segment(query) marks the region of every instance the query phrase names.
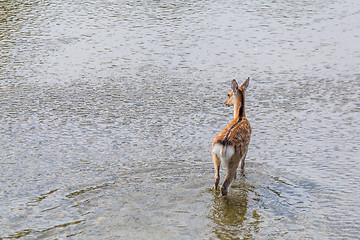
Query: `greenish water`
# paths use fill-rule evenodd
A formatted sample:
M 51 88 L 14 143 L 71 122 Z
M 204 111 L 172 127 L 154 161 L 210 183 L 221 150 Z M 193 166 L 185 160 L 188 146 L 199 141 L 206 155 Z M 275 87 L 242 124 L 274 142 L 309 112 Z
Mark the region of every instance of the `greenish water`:
M 14 1 L 0 1 L 0 239 L 307 239 L 356 239 L 360 230 L 359 182 L 360 178 L 359 158 L 360 34 L 360 2 L 354 0 L 336 1 L 66 1 Z M 246 97 L 246 110 L 253 132 L 245 167 L 245 176 L 236 180 L 226 198 L 211 190 L 213 183 L 213 166 L 210 154 L 212 138 L 232 119 L 232 109 L 223 105 L 232 79 L 242 82 L 249 76 L 251 80 Z

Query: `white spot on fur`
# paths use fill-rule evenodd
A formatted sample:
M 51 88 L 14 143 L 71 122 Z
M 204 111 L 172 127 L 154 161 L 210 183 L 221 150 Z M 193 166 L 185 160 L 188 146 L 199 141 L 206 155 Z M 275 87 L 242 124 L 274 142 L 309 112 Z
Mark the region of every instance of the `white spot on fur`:
M 233 146 L 232 145 L 228 145 L 226 146 L 219 143 L 216 143 L 213 148 L 213 153 L 214 153 L 216 157 L 220 159 L 222 165 L 227 167 L 230 159 L 231 159 L 235 152 L 235 150 Z

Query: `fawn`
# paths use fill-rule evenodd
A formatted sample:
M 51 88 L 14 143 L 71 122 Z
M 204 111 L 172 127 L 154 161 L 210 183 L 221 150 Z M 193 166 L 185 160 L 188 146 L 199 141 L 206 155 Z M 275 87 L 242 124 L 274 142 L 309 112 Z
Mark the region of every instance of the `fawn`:
M 228 95 L 228 98 L 225 103 L 227 105 L 234 105 L 234 118 L 214 139 L 212 145 L 212 155 L 215 171 L 214 188 L 217 189 L 220 179 L 219 170 L 220 172 L 220 164 L 227 168 L 227 173 L 224 181 L 220 188 L 223 196 L 227 194 L 231 183 L 236 177 L 236 171 L 240 163 L 241 172 L 244 172 L 245 161 L 251 134 L 251 126 L 245 115 L 245 91 L 249 84 L 250 79 L 249 78 L 239 87 L 235 79 L 231 82 L 231 89 Z

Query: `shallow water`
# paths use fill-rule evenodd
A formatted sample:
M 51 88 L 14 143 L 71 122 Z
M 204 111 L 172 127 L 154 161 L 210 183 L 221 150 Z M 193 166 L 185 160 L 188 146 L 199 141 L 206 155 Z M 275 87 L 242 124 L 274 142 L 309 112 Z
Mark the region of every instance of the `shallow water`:
M 356 239 L 360 230 L 359 149 L 360 43 L 360 2 L 354 0 L 336 1 L 107 1 L 19 1 L 0 1 L 0 226 L 0 239 L 54 239 L 58 238 L 81 239 Z M 210 152 L 212 139 L 231 119 L 233 110 L 223 105 L 233 77 L 243 82 L 249 75 L 251 79 L 246 98 L 246 113 L 254 129 L 246 162 L 245 177 L 238 177 L 226 198 L 211 190 L 214 175 Z

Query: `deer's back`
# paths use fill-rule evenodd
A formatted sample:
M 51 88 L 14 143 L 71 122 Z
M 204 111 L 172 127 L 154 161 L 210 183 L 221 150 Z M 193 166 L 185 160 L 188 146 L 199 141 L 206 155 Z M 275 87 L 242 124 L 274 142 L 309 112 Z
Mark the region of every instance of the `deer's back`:
M 243 117 L 241 121 L 239 121 L 235 119 L 224 128 L 214 139 L 212 145 L 213 146 L 217 143 L 221 144 L 225 146 L 230 145 L 234 146 L 236 150 L 240 150 L 241 153 L 249 145 L 251 133 L 251 127 L 249 121 L 245 118 L 247 117 Z

